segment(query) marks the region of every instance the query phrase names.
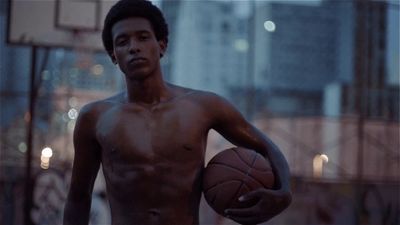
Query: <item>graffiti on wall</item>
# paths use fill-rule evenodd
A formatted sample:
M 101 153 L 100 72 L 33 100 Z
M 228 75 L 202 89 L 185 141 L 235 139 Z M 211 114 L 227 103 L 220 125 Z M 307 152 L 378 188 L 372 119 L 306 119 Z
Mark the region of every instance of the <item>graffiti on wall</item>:
M 65 203 L 67 196 L 71 174 L 70 170 L 61 172 L 54 169 L 40 171 L 35 180 L 34 191 L 33 196 L 34 206 L 31 212 L 31 218 L 36 225 L 51 225 L 62 224 L 63 214 Z M 90 225 L 111 224 L 111 221 L 108 203 L 105 194 L 105 187 L 99 184 L 95 189 L 92 196 L 92 202 L 90 216 Z

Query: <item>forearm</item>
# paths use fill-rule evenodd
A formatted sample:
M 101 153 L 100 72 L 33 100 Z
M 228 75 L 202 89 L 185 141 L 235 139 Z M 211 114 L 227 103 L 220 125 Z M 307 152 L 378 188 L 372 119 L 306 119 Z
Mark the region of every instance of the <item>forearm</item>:
M 64 211 L 63 225 L 88 225 L 89 221 L 91 202 L 91 198 L 89 197 L 79 200 L 75 199 L 75 200 L 69 197 L 66 203 Z
M 250 127 L 248 136 L 252 138 L 248 138 L 248 145 L 242 145 L 245 147 L 255 150 L 266 158 L 271 164 L 275 177 L 275 181 L 274 190 L 280 190 L 285 192 L 290 193 L 290 173 L 289 166 L 284 156 L 280 150 L 277 145 L 275 145 L 271 139 L 270 139 L 264 134 L 259 130 L 254 127 Z
M 220 98 L 216 98 L 214 104 L 209 106 L 216 109 L 211 111 L 215 119 L 211 127 L 233 144 L 239 146 L 255 150 L 270 160 L 274 172 L 276 176 L 276 185 L 274 189 L 281 190 L 285 192 L 290 192 L 290 176 L 288 163 L 287 163 L 285 158 L 277 146 L 265 135 L 259 130 L 251 124 L 228 102 Z M 219 105 L 222 107 L 215 108 L 214 105 Z
M 279 149 L 272 141 L 268 140 L 267 143 L 266 148 L 265 155 L 271 163 L 272 168 L 274 172 L 276 179 L 275 185 L 275 189 L 279 189 L 286 192 L 290 192 L 290 172 L 288 164 L 284 156 Z

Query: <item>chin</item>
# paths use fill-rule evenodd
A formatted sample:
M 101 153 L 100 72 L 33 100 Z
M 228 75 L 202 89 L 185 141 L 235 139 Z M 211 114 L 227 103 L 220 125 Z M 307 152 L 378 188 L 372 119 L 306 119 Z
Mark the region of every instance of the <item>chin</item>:
M 149 73 L 147 73 L 143 71 L 138 71 L 136 72 L 127 74 L 126 77 L 130 80 L 135 80 L 139 81 L 144 80 L 148 77 L 149 77 Z

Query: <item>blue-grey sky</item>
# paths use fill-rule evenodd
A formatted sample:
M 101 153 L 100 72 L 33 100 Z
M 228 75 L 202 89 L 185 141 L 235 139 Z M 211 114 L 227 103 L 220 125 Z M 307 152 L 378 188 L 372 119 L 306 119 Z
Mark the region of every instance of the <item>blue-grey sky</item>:
M 400 56 L 399 58 L 400 50 L 399 42 L 400 38 L 399 36 L 400 30 L 400 15 L 399 4 L 396 6 L 393 5 L 389 7 L 388 14 L 387 30 L 388 28 L 387 45 L 388 50 L 387 53 L 387 61 L 388 83 L 395 84 L 399 85 L 400 73 L 399 66 L 400 68 Z

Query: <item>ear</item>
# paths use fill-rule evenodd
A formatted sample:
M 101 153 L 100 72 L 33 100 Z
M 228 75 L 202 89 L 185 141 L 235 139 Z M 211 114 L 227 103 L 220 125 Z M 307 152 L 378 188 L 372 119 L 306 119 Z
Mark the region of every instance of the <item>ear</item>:
M 167 48 L 167 44 L 165 40 L 159 40 L 158 43 L 159 43 L 160 51 L 160 58 L 162 58 L 165 53 Z

